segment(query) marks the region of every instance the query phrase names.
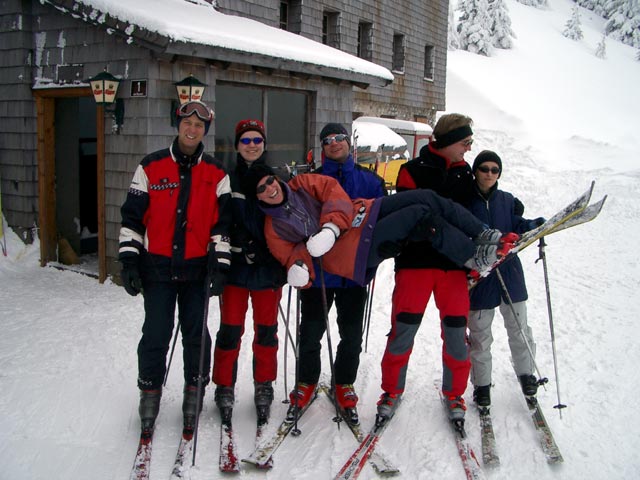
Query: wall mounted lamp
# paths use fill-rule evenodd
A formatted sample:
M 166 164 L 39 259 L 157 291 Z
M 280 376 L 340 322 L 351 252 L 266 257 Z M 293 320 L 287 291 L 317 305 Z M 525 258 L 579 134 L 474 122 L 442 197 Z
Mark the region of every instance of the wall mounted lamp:
M 105 111 L 112 114 L 116 128 L 115 127 L 116 134 L 120 134 L 120 129 L 124 122 L 125 109 L 123 99 L 116 99 L 117 92 L 121 81 L 106 70 L 87 80 L 90 83 L 92 92 L 97 105 L 101 105 L 105 107 Z
M 190 101 L 202 101 L 203 96 L 207 85 L 203 83 L 191 74 L 175 84 L 178 97 L 178 101 L 172 101 L 171 106 L 171 125 L 176 126 L 176 120 L 175 118 L 176 112 L 180 105 Z

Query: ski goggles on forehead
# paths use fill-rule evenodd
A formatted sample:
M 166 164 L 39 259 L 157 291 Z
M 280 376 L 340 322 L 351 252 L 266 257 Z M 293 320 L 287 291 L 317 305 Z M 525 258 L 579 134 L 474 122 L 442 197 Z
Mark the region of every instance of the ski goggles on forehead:
M 349 136 L 344 134 L 339 134 L 332 137 L 326 137 L 321 141 L 322 145 L 329 145 L 335 142 L 340 142 L 348 139 Z
M 257 186 L 256 190 L 256 194 L 261 194 L 265 192 L 268 186 L 270 186 L 275 182 L 276 178 L 274 175 L 270 175 L 262 185 Z
M 213 111 L 201 102 L 193 101 L 182 104 L 178 109 L 176 114 L 180 117 L 188 117 L 194 114 L 196 114 L 199 119 L 205 122 L 210 122 L 213 118 Z

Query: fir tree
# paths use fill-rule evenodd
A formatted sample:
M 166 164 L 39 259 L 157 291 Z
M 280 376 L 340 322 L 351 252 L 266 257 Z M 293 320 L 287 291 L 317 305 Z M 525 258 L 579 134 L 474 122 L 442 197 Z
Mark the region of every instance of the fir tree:
M 583 33 L 581 29 L 581 25 L 579 9 L 578 5 L 574 5 L 572 12 L 571 18 L 566 22 L 565 29 L 562 34 L 564 36 L 573 40 L 581 40 L 583 37 Z
M 491 27 L 493 22 L 489 16 L 487 0 L 467 0 L 461 4 L 461 11 L 460 22 L 457 28 L 459 34 L 460 48 L 475 53 L 490 56 L 493 52 Z
M 503 0 L 494 0 L 489 3 L 488 13 L 493 22 L 491 30 L 492 36 L 492 45 L 497 48 L 508 49 L 512 48 L 513 44 L 512 39 L 516 37 L 516 36 L 511 27 L 511 21 L 507 6 Z
M 596 47 L 595 56 L 601 59 L 606 59 L 606 36 L 604 33 L 601 40 Z
M 640 4 L 639 0 L 619 0 L 606 5 L 609 7 L 607 13 L 609 19 L 605 26 L 605 33 L 611 35 L 624 43 L 635 47 L 640 45 Z
M 548 4 L 547 0 L 516 0 L 520 3 L 528 6 L 532 6 L 538 8 L 542 8 L 547 6 Z
M 452 2 L 449 2 L 449 8 L 448 31 L 448 50 L 456 50 L 460 48 L 460 43 L 456 27 L 455 16 L 454 10 Z

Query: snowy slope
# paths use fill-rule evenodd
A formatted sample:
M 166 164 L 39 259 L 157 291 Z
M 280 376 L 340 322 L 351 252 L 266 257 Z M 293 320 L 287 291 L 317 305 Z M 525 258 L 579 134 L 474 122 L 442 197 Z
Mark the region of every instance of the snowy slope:
M 640 71 L 633 49 L 613 42 L 607 44 L 609 60 L 589 59 L 588 50 L 598 42 L 601 34 L 584 24 L 585 41 L 577 46 L 559 35 L 572 3 L 561 0 L 542 12 L 508 1 L 517 38 L 515 49 L 486 59 L 459 52 L 449 52 L 448 110 L 466 112 L 475 119 L 475 143 L 466 160 L 471 161 L 480 150 L 491 147 L 501 155 L 506 171 L 499 183 L 526 203 L 528 217 L 550 216 L 596 180 L 595 197 L 610 195 L 604 210 L 596 221 L 546 238 L 558 360 L 558 377 L 554 370 L 542 272 L 535 245 L 521 253 L 530 292 L 529 316 L 536 340 L 538 369 L 551 380 L 538 396 L 566 461 L 554 469 L 545 463 L 511 367 L 505 333 L 498 316 L 495 323 L 493 413 L 502 466 L 488 474 L 489 479 L 636 479 L 639 422 L 632 410 L 640 352 L 636 345 L 640 274 L 635 245 L 640 233 L 640 173 L 635 147 L 639 145 L 636 94 Z M 142 299 L 128 296 L 122 288 L 77 274 L 38 266 L 38 246 L 24 247 L 11 232 L 7 237 L 9 257 L 0 257 L 0 298 L 3 330 L 0 336 L 0 463 L 2 480 L 128 479 L 138 435 L 136 372 L 136 348 L 143 316 Z M 405 400 L 379 446 L 402 470 L 401 479 L 458 479 L 465 478 L 432 381 L 441 375 L 438 312 L 430 304 L 417 338 L 410 364 Z M 321 397 L 300 424 L 302 436 L 288 439 L 275 456 L 275 468 L 267 473 L 243 466 L 242 479 L 305 479 L 332 478 L 356 445 L 346 426 L 337 431 L 330 403 Z M 380 389 L 380 362 L 388 328 L 394 265 L 386 261 L 378 271 L 367 353 L 363 352 L 357 387 L 362 425 L 371 426 Z M 151 479 L 168 478 L 181 427 L 182 367 L 178 346 L 157 424 Z M 253 411 L 249 327 L 241 354 L 235 421 L 240 455 L 248 455 L 252 448 L 255 419 Z M 217 471 L 217 417 L 211 388 L 207 389 L 193 480 L 221 478 Z M 566 83 L 578 68 L 584 83 L 593 78 L 612 100 L 602 105 L 598 96 L 587 92 L 588 85 Z M 467 429 L 474 447 L 480 451 L 478 423 L 468 390 Z M 281 360 L 273 419 L 284 416 L 285 378 Z M 293 384 L 293 355 L 289 352 L 286 386 Z M 521 71 L 526 68 L 553 73 L 554 80 Z M 210 320 L 212 334 L 218 329 L 217 309 L 212 305 Z M 568 406 L 560 415 L 555 408 L 559 397 Z M 368 466 L 360 478 L 378 478 Z M 500 83 L 509 75 L 519 75 L 516 82 Z M 280 330 L 282 360 L 285 334 Z M 329 372 L 325 348 L 323 371 Z M 335 347 L 338 337 L 334 328 L 331 335 Z M 577 48 L 585 52 L 578 61 Z

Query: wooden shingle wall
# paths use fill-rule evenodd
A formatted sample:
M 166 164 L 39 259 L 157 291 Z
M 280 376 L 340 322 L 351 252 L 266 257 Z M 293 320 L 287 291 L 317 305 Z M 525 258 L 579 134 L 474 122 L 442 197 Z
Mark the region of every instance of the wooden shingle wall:
M 353 113 L 375 116 L 391 116 L 402 119 L 413 120 L 419 117 L 428 118 L 433 123 L 435 119 L 435 113 L 445 109 L 445 99 L 447 44 L 448 0 L 321 0 L 312 2 L 302 2 L 301 35 L 316 41 L 322 42 L 322 22 L 323 12 L 338 12 L 340 16 L 340 50 L 357 56 L 358 26 L 361 21 L 373 24 L 373 63 L 392 69 L 392 50 L 394 34 L 405 35 L 405 66 L 403 74 L 394 72 L 395 80 L 391 85 L 384 87 L 371 86 L 364 90 L 354 86 L 354 98 Z M 279 26 L 279 0 L 249 0 L 242 2 L 230 0 L 218 0 L 218 9 L 225 13 L 249 17 L 275 27 Z M 434 78 L 429 81 L 424 78 L 424 58 L 426 45 L 434 47 Z
M 0 170 L 2 197 L 2 208 L 9 224 L 16 224 L 22 226 L 18 233 L 26 240 L 32 239 L 29 227 L 34 225 L 38 201 L 36 142 L 36 114 L 30 88 L 32 77 L 31 65 L 34 61 L 32 44 L 33 38 L 31 33 L 32 19 L 31 12 L 23 8 L 25 2 L 18 0 L 8 0 L 3 2 L 3 7 L 0 13 L 0 130 Z

